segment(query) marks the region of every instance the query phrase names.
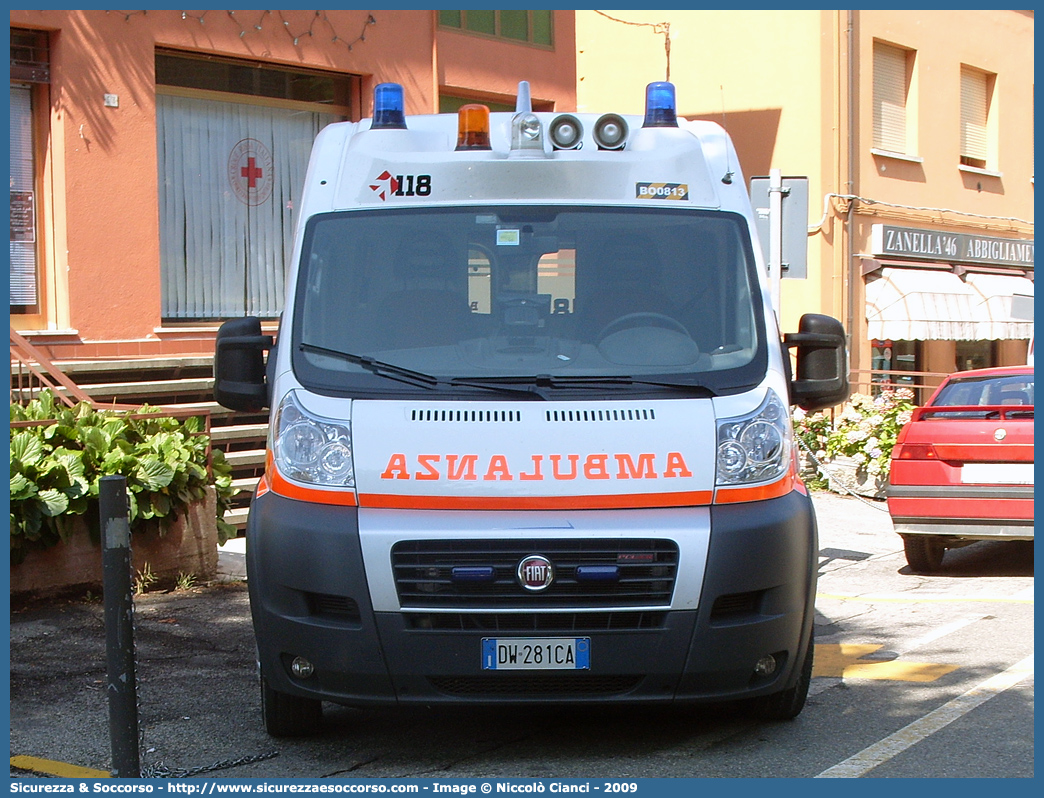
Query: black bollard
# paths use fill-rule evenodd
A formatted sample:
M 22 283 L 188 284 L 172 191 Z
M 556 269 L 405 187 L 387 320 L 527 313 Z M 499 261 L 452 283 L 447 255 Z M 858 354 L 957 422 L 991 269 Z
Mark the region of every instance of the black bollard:
M 112 755 L 112 776 L 116 778 L 140 778 L 140 769 L 135 662 L 133 631 L 133 608 L 131 568 L 130 532 L 125 476 L 107 476 L 100 479 L 99 494 L 103 565 L 103 584 L 106 637 L 110 739 Z

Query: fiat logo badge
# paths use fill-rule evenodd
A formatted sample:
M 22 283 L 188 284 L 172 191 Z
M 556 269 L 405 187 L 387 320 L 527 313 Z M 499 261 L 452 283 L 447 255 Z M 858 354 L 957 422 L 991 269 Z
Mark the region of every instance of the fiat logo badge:
M 554 579 L 554 566 L 547 558 L 537 555 L 531 555 L 522 559 L 518 564 L 516 573 L 519 584 L 528 591 L 537 592 L 547 589 L 552 583 Z
M 995 440 L 1000 441 L 1004 440 L 1007 434 L 1005 428 L 999 428 L 995 430 L 994 435 Z

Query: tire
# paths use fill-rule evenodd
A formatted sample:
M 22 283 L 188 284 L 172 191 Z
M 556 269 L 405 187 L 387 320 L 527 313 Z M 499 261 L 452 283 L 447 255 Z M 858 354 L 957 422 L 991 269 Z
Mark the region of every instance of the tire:
M 754 699 L 750 705 L 751 714 L 760 720 L 773 721 L 783 721 L 795 719 L 801 712 L 806 702 L 812 676 L 814 657 L 814 631 L 810 630 L 807 650 L 797 683 L 792 687 L 774 694 Z
M 320 731 L 322 723 L 322 701 L 281 693 L 271 688 L 262 673 L 260 680 L 262 716 L 265 728 L 268 734 L 274 737 L 299 737 L 313 735 Z
M 945 551 L 945 546 L 939 538 L 930 536 L 916 535 L 903 536 L 904 549 L 907 561 L 913 571 L 919 573 L 935 573 L 941 568 Z

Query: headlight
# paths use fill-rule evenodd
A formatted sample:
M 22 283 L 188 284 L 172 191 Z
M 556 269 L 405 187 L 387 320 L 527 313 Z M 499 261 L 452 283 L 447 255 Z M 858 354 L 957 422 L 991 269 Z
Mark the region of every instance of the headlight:
M 787 410 L 774 391 L 770 390 L 765 401 L 755 413 L 748 417 L 725 419 L 718 423 L 717 434 L 716 485 L 725 486 L 772 481 L 784 475 L 789 467 L 791 459 L 791 432 Z
M 317 418 L 307 413 L 296 400 L 295 394 L 292 390 L 282 401 L 277 412 L 273 437 L 273 450 L 277 468 L 284 476 L 302 482 L 335 487 L 354 487 L 354 475 L 350 427 L 344 422 Z

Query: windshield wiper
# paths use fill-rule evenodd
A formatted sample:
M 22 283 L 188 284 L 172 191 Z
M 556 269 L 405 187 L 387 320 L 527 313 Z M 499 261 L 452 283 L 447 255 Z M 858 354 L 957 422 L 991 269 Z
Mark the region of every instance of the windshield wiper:
M 452 378 L 448 384 L 455 386 L 470 387 L 509 393 L 534 395 L 546 401 L 551 397 L 544 391 L 540 385 L 534 383 L 531 378 L 497 377 L 481 377 L 477 378 Z
M 703 384 L 655 380 L 649 380 L 637 377 L 623 375 L 609 376 L 594 376 L 558 377 L 548 377 L 551 387 L 560 388 L 596 388 L 604 386 L 647 386 L 694 392 L 706 397 L 712 397 L 718 394 Z
M 335 358 L 358 365 L 374 374 L 428 389 L 434 389 L 439 385 L 439 381 L 436 377 L 375 359 L 371 357 L 330 349 L 316 345 L 302 342 L 298 345 L 300 350 L 311 352 Z
M 717 393 L 703 385 L 651 380 L 646 380 L 625 375 L 613 376 L 590 376 L 558 377 L 544 374 L 532 376 L 512 376 L 469 378 L 459 378 L 451 380 L 451 384 L 476 385 L 483 385 L 491 387 L 527 386 L 523 388 L 515 388 L 536 393 L 545 399 L 549 398 L 541 389 L 596 389 L 620 386 L 647 386 L 694 393 L 702 397 L 714 397 Z

